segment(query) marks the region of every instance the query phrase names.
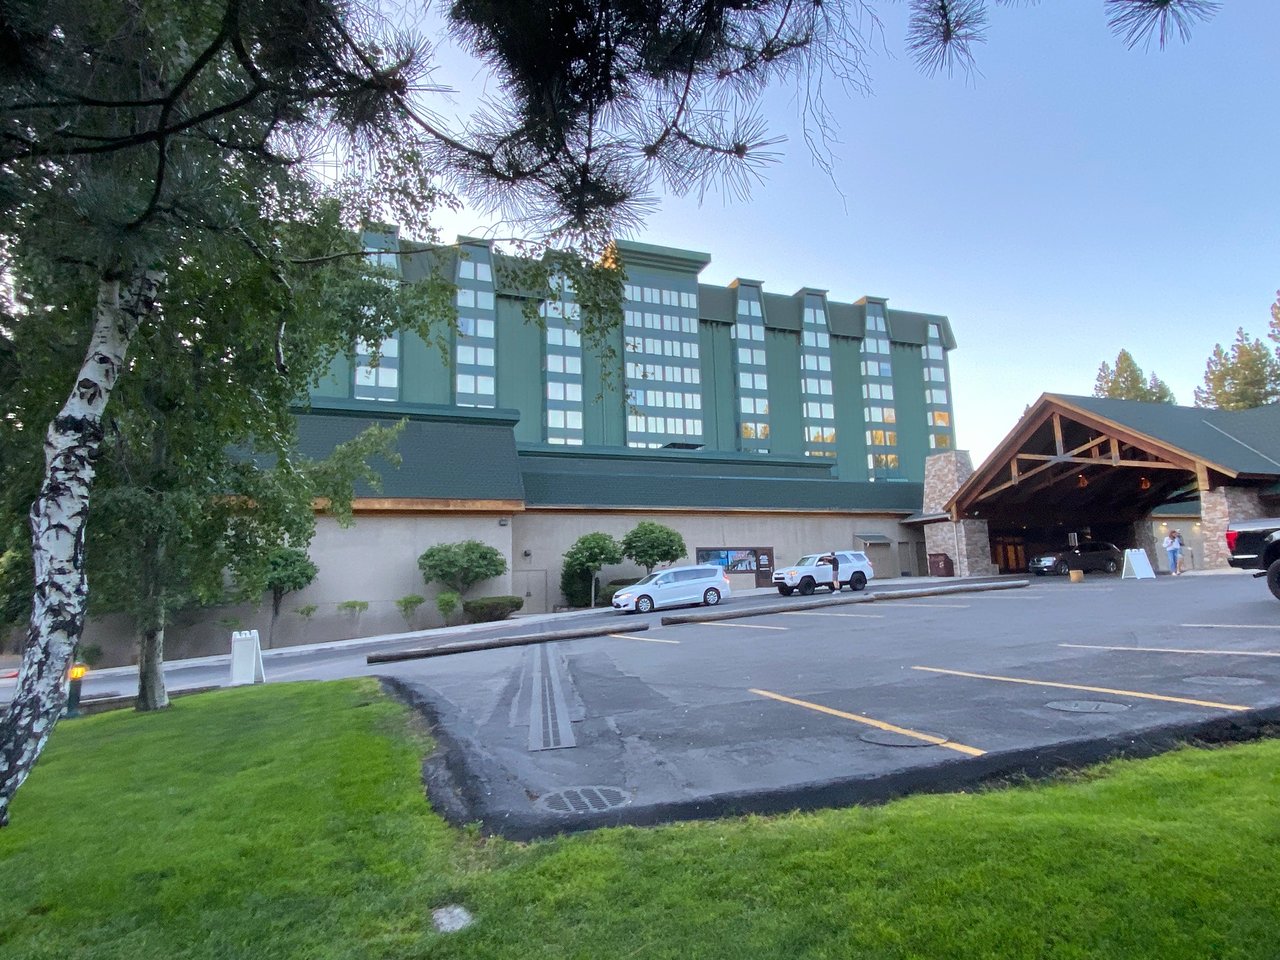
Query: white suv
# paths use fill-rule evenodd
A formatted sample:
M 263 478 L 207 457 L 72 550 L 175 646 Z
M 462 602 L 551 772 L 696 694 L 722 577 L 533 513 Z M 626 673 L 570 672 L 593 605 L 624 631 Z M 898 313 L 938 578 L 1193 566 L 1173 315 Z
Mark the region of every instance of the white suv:
M 724 569 L 718 566 L 694 566 L 657 570 L 633 585 L 621 589 L 613 596 L 613 606 L 616 611 L 647 613 L 658 607 L 703 604 L 713 606 L 731 595 L 729 578 Z
M 811 595 L 817 587 L 824 587 L 835 592 L 830 562 L 822 563 L 818 561 L 831 557 L 830 552 L 804 556 L 794 564 L 776 569 L 772 580 L 781 595 L 788 596 L 795 592 L 805 595 Z M 838 572 L 842 589 L 846 586 L 855 591 L 863 589 L 874 576 L 873 566 L 862 551 L 835 551 L 839 561 Z

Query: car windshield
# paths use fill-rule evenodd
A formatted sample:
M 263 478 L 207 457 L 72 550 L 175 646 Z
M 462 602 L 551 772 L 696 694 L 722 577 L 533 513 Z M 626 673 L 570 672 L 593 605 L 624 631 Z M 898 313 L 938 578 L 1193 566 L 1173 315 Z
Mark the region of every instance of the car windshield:
M 819 560 L 823 555 L 810 555 L 801 558 L 795 565 L 798 566 L 812 566 L 817 564 Z
M 651 573 L 640 580 L 632 586 L 639 586 L 650 583 L 656 579 L 659 574 L 657 573 Z

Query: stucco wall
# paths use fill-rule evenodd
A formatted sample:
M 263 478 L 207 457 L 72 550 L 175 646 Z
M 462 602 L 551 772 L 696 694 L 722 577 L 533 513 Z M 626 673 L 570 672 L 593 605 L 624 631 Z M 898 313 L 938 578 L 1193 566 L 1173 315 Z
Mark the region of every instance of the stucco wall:
M 898 554 L 913 549 L 921 533 L 902 527 L 894 516 L 715 514 L 702 515 L 672 512 L 600 513 L 577 511 L 532 511 L 501 517 L 494 515 L 362 515 L 352 527 L 342 528 L 328 518 L 320 518 L 309 554 L 320 570 L 315 582 L 306 589 L 286 596 L 271 640 L 269 596 L 261 605 L 199 609 L 178 614 L 166 632 L 166 656 L 172 659 L 228 653 L 232 630 L 259 629 L 264 646 L 287 646 L 428 629 L 443 625 L 434 603 L 440 588 L 423 584 L 416 559 L 429 545 L 475 538 L 496 547 L 509 561 L 508 574 L 476 585 L 467 596 L 515 594 L 525 597 L 525 613 L 546 612 L 564 603 L 558 586 L 563 554 L 582 534 L 601 530 L 619 538 L 646 518 L 678 529 L 691 553 L 700 547 L 773 547 L 775 565 L 788 563 L 811 551 L 855 547 L 854 535 L 879 534 L 894 542 L 868 551 L 879 579 L 894 578 L 910 566 L 910 557 Z M 136 662 L 135 642 L 127 622 L 117 616 L 91 620 L 85 631 L 86 640 L 104 649 L 104 666 Z M 407 625 L 395 605 L 395 600 L 415 592 L 428 598 Z M 629 563 L 604 568 L 600 581 L 640 576 L 644 571 Z M 339 610 L 339 603 L 351 600 L 367 601 L 370 607 L 361 614 Z M 753 574 L 733 575 L 734 588 L 753 588 Z M 308 619 L 296 611 L 311 604 L 317 608 Z
M 260 606 L 215 607 L 181 612 L 166 631 L 166 657 L 172 659 L 229 653 L 232 630 L 258 629 L 264 647 L 297 645 L 430 628 L 443 624 L 433 602 L 440 588 L 424 584 L 416 559 L 428 546 L 474 538 L 497 548 L 509 561 L 512 549 L 511 517 L 503 527 L 498 516 L 460 516 L 426 515 L 399 516 L 363 515 L 350 527 L 342 528 L 329 518 L 321 517 L 309 552 L 320 573 L 308 588 L 285 596 L 273 639 L 268 641 L 272 607 L 268 595 Z M 85 628 L 85 641 L 102 646 L 105 666 L 136 662 L 135 641 L 127 622 L 121 617 L 92 618 Z M 469 591 L 468 598 L 512 593 L 511 573 L 479 583 Z M 407 626 L 394 602 L 410 593 L 428 597 Z M 370 607 L 361 614 L 339 610 L 339 603 L 351 600 L 367 601 Z M 312 604 L 318 609 L 307 619 L 296 611 Z
M 899 557 L 898 542 L 911 543 L 920 539 L 919 533 L 900 526 L 896 517 L 793 514 L 779 515 L 749 514 L 693 514 L 672 512 L 600 513 L 581 511 L 528 511 L 516 517 L 513 541 L 513 571 L 545 571 L 549 607 L 564 603 L 559 587 L 562 555 L 580 536 L 599 530 L 620 539 L 641 520 L 652 520 L 676 529 L 684 539 L 690 554 L 677 563 L 694 563 L 693 552 L 700 547 L 773 547 L 775 565 L 792 562 L 804 554 L 820 550 L 855 548 L 854 535 L 881 534 L 895 543 L 868 551 L 879 579 L 898 578 L 902 569 L 910 569 L 910 557 Z M 600 581 L 642 576 L 644 571 L 629 562 L 603 568 Z M 738 588 L 754 587 L 753 575 L 734 575 L 733 585 Z M 533 598 L 525 597 L 533 612 Z

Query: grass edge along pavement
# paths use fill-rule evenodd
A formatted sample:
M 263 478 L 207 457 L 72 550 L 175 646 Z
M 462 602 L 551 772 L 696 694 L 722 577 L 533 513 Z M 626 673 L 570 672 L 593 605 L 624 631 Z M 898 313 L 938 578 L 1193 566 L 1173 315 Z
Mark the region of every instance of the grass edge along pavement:
M 876 807 L 596 831 L 522 845 L 447 827 L 424 801 L 418 770 L 428 742 L 409 711 L 364 679 L 237 688 L 190 698 L 159 714 L 114 713 L 64 722 L 14 806 L 13 824 L 0 833 L 6 896 L 0 899 L 0 951 L 7 960 L 136 958 L 514 958 L 969 957 L 1273 958 L 1280 931 L 1273 891 L 1280 885 L 1280 740 L 1209 750 L 1187 748 L 1146 761 L 1114 761 L 1059 780 L 973 794 L 918 796 Z M 463 903 L 478 919 L 473 928 L 447 935 L 434 932 L 429 912 L 448 903 Z

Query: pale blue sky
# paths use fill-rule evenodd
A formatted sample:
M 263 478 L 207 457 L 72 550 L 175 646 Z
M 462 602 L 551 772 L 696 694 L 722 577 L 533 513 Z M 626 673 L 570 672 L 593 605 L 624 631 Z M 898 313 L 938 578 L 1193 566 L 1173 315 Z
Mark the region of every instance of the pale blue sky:
M 1262 336 L 1280 283 L 1280 15 L 1279 0 L 1231 0 L 1183 46 L 1130 52 L 1107 31 L 1101 0 L 992 8 L 988 42 L 976 50 L 980 75 L 925 78 L 903 55 L 906 5 L 880 4 L 886 47 L 871 63 L 873 93 L 867 97 L 830 90 L 829 105 L 840 123 L 834 182 L 812 164 L 789 91 L 775 90 L 765 105 L 786 154 L 747 201 L 666 198 L 636 239 L 708 252 L 713 257 L 703 281 L 723 284 L 738 276 L 761 279 L 772 292 L 790 293 L 802 286 L 825 287 L 836 300 L 885 295 L 893 307 L 948 315 L 960 346 L 951 355 L 958 442 L 980 463 L 1040 392 L 1091 393 L 1098 365 L 1127 347 L 1147 373 L 1157 372 L 1187 405 L 1215 342 L 1230 342 L 1238 326 Z M 449 55 L 436 79 L 471 93 L 484 78 Z M 442 221 L 446 234 L 483 232 L 479 218 L 465 214 Z

